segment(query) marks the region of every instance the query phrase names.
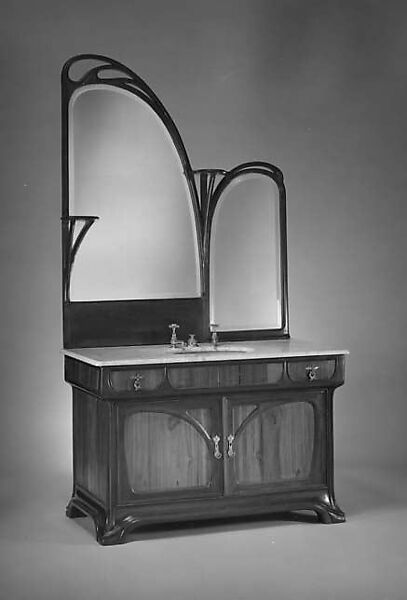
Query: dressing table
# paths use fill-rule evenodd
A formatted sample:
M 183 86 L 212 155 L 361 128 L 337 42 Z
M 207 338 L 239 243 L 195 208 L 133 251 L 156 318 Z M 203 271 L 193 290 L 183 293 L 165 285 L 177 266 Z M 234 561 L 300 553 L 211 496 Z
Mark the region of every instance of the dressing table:
M 342 523 L 346 517 L 335 502 L 333 480 L 333 393 L 343 383 L 346 351 L 290 339 L 288 320 L 286 204 L 283 174 L 276 166 L 265 162 L 245 163 L 231 170 L 213 169 L 193 170 L 177 127 L 159 99 L 143 79 L 121 63 L 100 55 L 79 55 L 68 60 L 62 70 L 62 175 L 63 314 L 65 379 L 73 388 L 73 492 L 65 513 L 71 518 L 90 516 L 94 521 L 97 541 L 103 545 L 122 543 L 144 525 L 310 510 L 324 523 Z

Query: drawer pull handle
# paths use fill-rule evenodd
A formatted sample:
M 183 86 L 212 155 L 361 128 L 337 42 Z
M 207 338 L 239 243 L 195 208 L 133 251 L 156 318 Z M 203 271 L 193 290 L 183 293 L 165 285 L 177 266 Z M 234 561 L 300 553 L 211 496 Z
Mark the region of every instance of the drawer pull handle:
M 235 453 L 233 449 L 233 442 L 235 438 L 235 436 L 231 434 L 227 437 L 228 444 L 228 448 L 227 453 L 228 457 L 234 457 L 235 455 Z
M 133 385 L 133 387 L 135 391 L 139 391 L 142 390 L 142 381 L 144 378 L 143 374 L 137 373 L 134 378 Z
M 219 449 L 219 443 L 221 439 L 219 435 L 216 434 L 212 439 L 214 444 L 214 458 L 218 460 L 222 458 L 222 455 Z
M 317 379 L 317 372 L 319 368 L 319 366 L 314 365 L 312 366 L 307 366 L 305 370 L 306 370 L 307 377 L 309 381 L 313 381 Z

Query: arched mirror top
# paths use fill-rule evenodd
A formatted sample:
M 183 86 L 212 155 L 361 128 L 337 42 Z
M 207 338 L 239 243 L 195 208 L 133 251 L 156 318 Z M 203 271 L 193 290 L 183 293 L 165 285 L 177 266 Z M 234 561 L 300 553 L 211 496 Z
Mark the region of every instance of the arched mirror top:
M 84 86 L 111 86 L 125 90 L 139 97 L 151 107 L 165 126 L 179 155 L 190 191 L 195 212 L 199 212 L 197 195 L 192 168 L 180 134 L 173 120 L 163 104 L 158 97 L 143 79 L 133 71 L 118 61 L 102 55 L 90 54 L 82 54 L 70 58 L 65 63 L 61 72 L 62 100 L 62 155 L 63 161 L 67 159 L 64 141 L 67 139 L 69 122 L 69 104 L 75 91 Z M 63 216 L 68 215 L 68 208 L 67 203 L 68 195 L 63 188 Z M 62 184 L 68 185 L 68 180 Z
M 159 99 L 141 78 L 116 61 L 93 55 L 83 55 L 67 62 L 62 73 L 63 95 L 63 112 L 66 130 L 64 137 L 64 187 L 63 216 L 70 220 L 73 245 L 78 240 L 76 252 L 72 252 L 65 298 L 74 301 L 109 301 L 143 299 L 197 298 L 201 296 L 201 235 L 196 189 L 191 167 L 178 130 Z M 84 232 L 83 223 L 89 228 Z
M 61 72 L 62 106 L 62 160 L 63 164 L 62 175 L 63 192 L 62 197 L 62 213 L 63 217 L 69 216 L 69 167 L 68 163 L 69 107 L 70 103 L 80 92 L 79 88 L 86 86 L 111 86 L 128 92 L 137 96 L 151 107 L 166 129 L 179 156 L 190 193 L 192 205 L 196 218 L 196 227 L 200 228 L 198 197 L 192 168 L 179 131 L 167 110 L 158 97 L 143 79 L 133 71 L 118 61 L 101 55 L 91 54 L 82 54 L 70 58 L 65 63 Z

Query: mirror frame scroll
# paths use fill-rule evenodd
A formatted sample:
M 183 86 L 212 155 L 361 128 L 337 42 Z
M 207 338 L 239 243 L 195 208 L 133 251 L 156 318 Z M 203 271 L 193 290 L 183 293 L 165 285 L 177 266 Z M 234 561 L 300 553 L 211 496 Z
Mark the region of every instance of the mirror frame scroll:
M 72 57 L 65 62 L 61 74 L 62 162 L 62 276 L 64 347 L 83 347 L 164 343 L 168 336 L 168 323 L 181 321 L 187 332 L 194 331 L 202 337 L 202 310 L 205 279 L 203 271 L 203 237 L 198 195 L 193 171 L 184 145 L 177 127 L 163 104 L 143 79 L 123 64 L 106 56 L 95 54 L 81 54 Z M 69 108 L 71 97 L 78 88 L 98 84 L 122 89 L 135 95 L 148 104 L 164 125 L 178 154 L 187 183 L 194 217 L 196 239 L 198 247 L 201 288 L 201 297 L 147 300 L 115 300 L 71 302 L 69 289 L 72 266 L 80 245 L 89 229 L 98 216 L 70 215 L 69 210 Z M 72 76 L 72 69 L 82 67 L 82 73 L 77 79 Z M 83 227 L 74 239 L 74 226 L 82 221 Z M 101 322 L 107 328 L 101 335 Z
M 276 338 L 280 339 L 289 338 L 288 301 L 288 281 L 287 248 L 286 205 L 286 193 L 282 170 L 268 162 L 255 161 L 241 164 L 225 174 L 214 189 L 212 195 L 208 200 L 208 204 L 204 236 L 205 289 L 207 292 L 205 296 L 204 309 L 206 321 L 209 328 L 210 316 L 210 251 L 213 220 L 216 209 L 223 193 L 234 180 L 243 175 L 250 174 L 259 174 L 264 175 L 272 179 L 278 187 L 279 195 L 279 219 L 280 241 L 280 266 L 281 288 L 281 327 L 269 329 L 242 330 L 226 331 L 219 330 L 223 340 L 228 341 L 254 340 Z

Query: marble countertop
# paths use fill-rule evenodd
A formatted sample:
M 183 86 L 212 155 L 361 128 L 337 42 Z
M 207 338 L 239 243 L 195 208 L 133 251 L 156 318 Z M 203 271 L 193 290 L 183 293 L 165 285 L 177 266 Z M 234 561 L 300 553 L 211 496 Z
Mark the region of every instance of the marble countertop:
M 202 344 L 195 351 L 176 349 L 172 349 L 167 345 L 157 345 L 64 349 L 63 354 L 95 366 L 112 366 L 204 362 L 263 359 L 272 358 L 299 357 L 330 355 L 345 355 L 350 353 L 346 350 L 341 350 L 330 346 L 324 347 L 316 343 L 293 339 L 283 340 L 249 341 L 219 343 L 217 350 L 213 351 L 210 344 Z

